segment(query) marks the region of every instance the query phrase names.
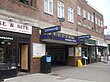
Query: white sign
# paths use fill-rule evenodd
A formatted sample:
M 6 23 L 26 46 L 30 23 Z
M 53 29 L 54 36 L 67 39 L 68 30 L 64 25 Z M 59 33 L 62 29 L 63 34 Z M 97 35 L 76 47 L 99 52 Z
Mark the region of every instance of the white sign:
M 45 44 L 35 43 L 33 43 L 33 58 L 36 57 L 40 57 L 44 56 L 46 51 L 46 47 Z
M 103 46 L 107 47 L 107 43 L 103 41 L 99 41 L 98 39 L 97 44 L 99 46 Z
M 74 56 L 74 48 L 69 48 L 69 56 Z
M 27 25 L 23 24 L 16 23 L 3 20 L 0 20 L 0 30 L 3 30 L 15 32 L 27 34 L 32 34 L 32 26 Z
M 83 48 L 79 47 L 78 52 L 79 52 L 79 56 L 83 55 L 81 53 L 82 49 Z

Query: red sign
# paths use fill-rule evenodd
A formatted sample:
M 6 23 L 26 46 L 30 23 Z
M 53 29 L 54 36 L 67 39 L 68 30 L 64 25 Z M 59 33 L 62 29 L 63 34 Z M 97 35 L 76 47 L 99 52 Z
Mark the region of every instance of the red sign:
M 107 29 L 107 26 L 104 26 L 101 28 L 106 29 Z

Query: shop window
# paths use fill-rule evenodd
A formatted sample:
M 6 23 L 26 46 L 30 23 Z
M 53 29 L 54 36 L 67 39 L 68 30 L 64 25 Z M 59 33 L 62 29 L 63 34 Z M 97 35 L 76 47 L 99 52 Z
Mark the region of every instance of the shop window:
M 16 69 L 16 42 L 14 42 L 11 40 L 4 40 L 0 39 L 0 69 Z

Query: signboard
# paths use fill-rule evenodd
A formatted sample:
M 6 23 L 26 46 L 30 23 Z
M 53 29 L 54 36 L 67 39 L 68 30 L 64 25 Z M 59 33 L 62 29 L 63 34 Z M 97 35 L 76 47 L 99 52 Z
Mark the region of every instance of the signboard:
M 46 49 L 45 45 L 46 44 L 33 43 L 33 58 L 40 57 L 44 56 L 45 54 L 45 50 L 46 52 L 45 47 Z
M 54 32 L 61 31 L 61 26 L 58 25 L 58 26 L 49 27 L 42 30 L 42 33 L 49 33 Z
M 91 35 L 83 35 L 81 36 L 77 36 L 78 39 L 86 39 L 91 38 Z
M 106 40 L 110 40 L 110 35 L 104 35 L 104 39 Z
M 4 36 L 0 36 L 0 39 L 9 40 L 13 40 L 13 38 L 12 37 Z
M 79 47 L 78 52 L 79 52 L 79 56 L 83 55 L 81 53 L 82 49 L 83 48 Z
M 32 26 L 27 25 L 23 24 L 16 23 L 3 20 L 0 20 L 0 30 L 3 30 L 15 32 L 27 34 L 32 34 Z
M 96 42 L 95 40 L 88 39 L 84 39 L 84 43 L 87 44 L 94 44 L 95 46 Z
M 71 42 L 76 43 L 77 41 L 78 40 L 67 38 L 61 37 L 49 35 L 41 35 L 41 37 L 39 38 L 44 39 L 50 39 L 62 41 Z
M 74 48 L 72 47 L 73 48 L 69 48 L 69 56 L 74 56 Z

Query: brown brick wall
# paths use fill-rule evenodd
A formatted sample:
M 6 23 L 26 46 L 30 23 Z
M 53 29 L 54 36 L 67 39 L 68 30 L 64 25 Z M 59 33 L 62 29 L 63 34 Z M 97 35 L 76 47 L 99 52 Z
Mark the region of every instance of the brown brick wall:
M 37 8 L 36 6 L 35 8 L 36 3 L 38 2 L 35 1 L 37 0 L 32 0 L 34 1 L 37 2 L 32 5 L 34 5 L 34 6 L 30 6 L 26 4 L 20 2 L 16 0 L 0 0 L 0 9 L 6 10 L 12 12 L 12 13 L 16 13 L 20 15 L 25 16 L 32 18 L 36 18 L 36 19 L 41 17 L 39 17 L 40 13 L 38 9 Z
M 58 25 L 60 24 L 58 20 L 57 13 L 57 0 L 53 0 L 54 2 L 54 9 L 53 14 L 55 15 L 51 15 L 44 13 L 44 8 L 43 10 L 44 4 L 44 0 L 38 0 L 37 4 L 39 5 L 37 5 L 39 12 L 40 10 L 40 18 L 41 16 L 40 20 L 46 22 L 53 24 Z M 62 27 L 69 28 L 69 29 L 73 29 L 74 31 L 75 27 L 75 23 L 69 23 L 67 20 L 67 10 L 68 6 L 72 7 L 74 10 L 75 12 L 75 5 L 76 7 L 75 1 L 77 0 L 59 0 L 62 1 L 64 4 L 64 9 L 65 7 L 64 13 L 65 11 L 64 17 L 65 15 L 65 20 L 62 24 Z M 74 17 L 75 17 L 75 16 L 74 15 Z
M 104 33 L 103 35 L 103 29 L 101 28 L 99 29 L 100 33 L 93 30 L 95 29 L 95 28 L 98 29 L 99 27 L 96 23 L 95 26 L 96 27 L 94 28 L 94 23 L 89 20 L 86 18 L 87 20 L 82 21 L 83 17 L 83 15 L 81 16 L 76 17 L 78 18 L 77 21 L 82 23 L 82 25 L 84 25 L 85 24 L 90 26 L 91 28 L 92 29 L 87 28 L 83 28 L 83 26 L 82 26 L 78 26 L 80 32 L 87 33 L 88 34 L 92 34 L 90 35 L 98 37 L 103 38 Z M 91 14 L 93 15 L 93 13 L 95 13 L 95 17 L 103 21 L 103 15 L 101 14 L 93 8 L 82 1 L 80 0 L 78 3 L 78 5 L 81 9 L 81 14 L 83 11 L 82 12 L 83 8 L 85 10 Z

